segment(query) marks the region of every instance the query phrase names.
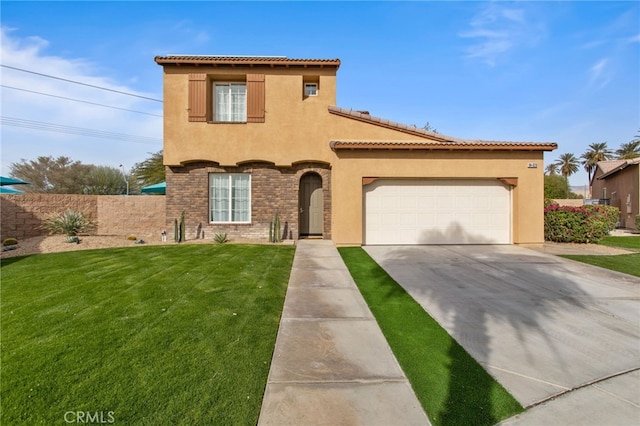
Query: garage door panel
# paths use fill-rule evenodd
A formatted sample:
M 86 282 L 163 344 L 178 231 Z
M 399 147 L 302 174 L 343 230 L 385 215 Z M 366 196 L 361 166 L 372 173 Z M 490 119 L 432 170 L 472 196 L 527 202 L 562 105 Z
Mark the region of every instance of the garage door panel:
M 365 244 L 456 244 L 511 243 L 511 201 L 510 190 L 497 180 L 405 180 L 381 179 L 365 187 L 364 201 L 365 205 Z

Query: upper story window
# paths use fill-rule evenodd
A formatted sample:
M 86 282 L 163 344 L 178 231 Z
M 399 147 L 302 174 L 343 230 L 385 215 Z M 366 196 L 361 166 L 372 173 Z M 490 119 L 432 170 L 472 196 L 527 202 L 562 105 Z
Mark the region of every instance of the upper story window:
M 305 83 L 304 88 L 304 95 L 305 97 L 312 96 L 317 96 L 318 87 L 317 83 Z
M 247 122 L 247 88 L 246 83 L 235 83 L 231 82 L 227 83 L 216 82 L 214 85 L 214 121 L 219 122 Z

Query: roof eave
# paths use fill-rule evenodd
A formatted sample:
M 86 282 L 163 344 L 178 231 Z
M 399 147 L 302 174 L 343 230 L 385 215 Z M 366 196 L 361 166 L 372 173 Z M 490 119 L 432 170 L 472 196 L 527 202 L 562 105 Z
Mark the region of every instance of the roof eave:
M 557 144 L 553 143 L 505 143 L 501 144 L 497 143 L 442 143 L 400 142 L 396 143 L 388 142 L 353 142 L 331 141 L 330 146 L 333 151 L 343 150 L 392 151 L 410 151 L 421 150 L 425 151 L 438 150 L 446 150 L 451 151 L 455 150 L 478 151 L 550 151 L 557 149 Z
M 182 56 L 157 56 L 153 59 L 158 65 L 165 66 L 179 66 L 183 65 L 200 66 L 206 66 L 253 67 L 257 66 L 270 67 L 304 67 L 334 68 L 338 69 L 341 63 L 339 59 L 291 59 L 283 57 L 233 57 L 211 56 L 193 56 L 186 55 Z

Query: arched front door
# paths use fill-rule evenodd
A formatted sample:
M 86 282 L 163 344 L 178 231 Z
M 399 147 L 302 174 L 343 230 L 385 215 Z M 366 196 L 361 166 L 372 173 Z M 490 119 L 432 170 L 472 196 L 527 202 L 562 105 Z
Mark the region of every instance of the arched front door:
M 311 236 L 323 236 L 323 202 L 322 179 L 317 173 L 309 173 L 301 177 L 299 189 L 300 237 Z

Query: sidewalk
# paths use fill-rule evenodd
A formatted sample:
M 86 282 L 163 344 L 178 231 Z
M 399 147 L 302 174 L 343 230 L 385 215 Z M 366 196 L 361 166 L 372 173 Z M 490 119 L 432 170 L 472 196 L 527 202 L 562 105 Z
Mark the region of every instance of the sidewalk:
M 391 424 L 414 425 L 428 425 L 429 421 L 404 374 L 400 368 L 374 318 L 347 270 L 333 242 L 321 240 L 300 240 L 297 247 L 265 394 L 258 425 L 387 425 Z
M 638 386 L 640 379 L 640 370 L 635 370 L 576 390 L 563 395 L 537 406 L 531 408 L 525 412 L 503 421 L 497 426 L 527 426 L 550 425 L 575 426 L 598 425 L 635 425 L 640 424 L 640 393 Z

